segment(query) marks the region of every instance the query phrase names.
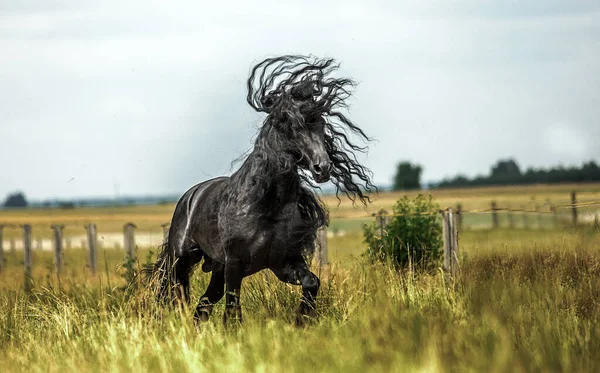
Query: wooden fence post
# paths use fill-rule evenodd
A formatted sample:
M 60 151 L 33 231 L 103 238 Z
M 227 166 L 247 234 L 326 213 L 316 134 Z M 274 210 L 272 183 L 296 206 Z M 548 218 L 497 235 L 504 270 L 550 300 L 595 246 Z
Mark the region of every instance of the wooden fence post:
M 88 224 L 86 226 L 88 242 L 89 252 L 89 264 L 90 270 L 92 275 L 95 275 L 97 270 L 97 233 L 95 224 Z
M 1 225 L 0 223 L 0 272 L 2 272 L 4 268 L 4 257 L 3 238 L 3 231 L 4 225 Z
M 161 224 L 161 226 L 163 229 L 163 242 L 167 242 L 168 237 L 169 233 L 170 223 L 163 223 L 165 224 Z
M 10 224 L 1 224 L 0 227 L 0 272 L 2 272 L 4 268 L 5 256 L 4 248 L 3 233 L 3 229 L 6 228 L 15 228 L 15 226 Z M 15 246 L 16 246 L 14 239 L 11 238 L 9 241 L 10 249 L 13 258 L 16 257 L 16 250 Z
M 384 232 L 386 224 L 386 216 L 383 211 L 379 211 L 381 212 L 377 213 L 376 220 L 377 225 L 379 225 L 380 229 L 380 235 L 383 240 L 384 234 Z
M 328 264 L 328 258 L 327 235 L 327 230 L 323 228 L 318 230 L 317 233 L 316 247 L 317 251 L 317 259 L 319 267 L 321 267 Z
M 124 239 L 125 257 L 127 261 L 135 259 L 135 233 L 136 225 L 132 223 L 128 223 L 124 225 Z
M 576 202 L 577 204 L 576 197 L 576 193 L 574 190 L 571 192 L 571 196 L 572 214 L 572 221 L 574 226 L 577 225 L 577 211 Z
M 537 214 L 538 228 L 540 231 L 542 228 L 542 213 L 541 213 L 539 204 L 536 203 L 535 206 L 535 210 Z
M 514 214 L 509 204 L 507 207 L 507 215 L 508 225 L 510 229 L 514 229 L 515 225 L 514 218 Z
M 31 227 L 28 223 L 22 226 L 23 230 L 23 240 L 24 258 L 25 280 L 25 291 L 27 292 L 31 290 L 32 284 L 32 278 L 31 273 L 33 257 L 32 252 Z
M 454 277 L 459 271 L 458 254 L 458 235 L 456 214 L 452 210 L 450 207 L 443 212 L 443 234 L 444 256 L 444 270 Z
M 9 241 L 10 247 L 10 251 L 13 258 L 16 258 L 16 243 L 14 238 L 11 238 Z
M 498 216 L 497 211 L 497 205 L 495 201 L 492 201 L 491 203 L 492 221 L 492 227 L 493 229 L 497 229 L 499 226 Z
M 61 273 L 63 265 L 63 236 L 62 231 L 65 225 L 52 225 L 51 228 L 54 233 L 54 245 L 55 263 L 56 273 L 59 274 Z
M 457 229 L 460 231 L 462 228 L 463 221 L 462 206 L 461 204 L 457 204 L 457 210 L 456 212 L 458 220 L 458 225 Z
M 528 218 L 527 214 L 526 207 L 525 205 L 521 205 L 522 212 L 523 224 L 523 229 L 528 229 Z

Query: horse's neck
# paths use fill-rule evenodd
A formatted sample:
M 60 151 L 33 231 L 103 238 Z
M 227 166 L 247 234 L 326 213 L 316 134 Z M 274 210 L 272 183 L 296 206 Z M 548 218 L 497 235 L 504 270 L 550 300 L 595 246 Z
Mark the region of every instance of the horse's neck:
M 297 202 L 299 196 L 300 186 L 300 179 L 295 168 L 283 169 L 275 167 L 273 163 L 268 161 L 258 149 L 255 149 L 244 162 L 238 171 L 231 176 L 231 186 L 237 190 L 231 190 L 237 197 L 238 202 L 252 205 L 257 208 L 262 208 L 268 210 L 270 214 L 277 214 L 278 210 L 290 203 Z

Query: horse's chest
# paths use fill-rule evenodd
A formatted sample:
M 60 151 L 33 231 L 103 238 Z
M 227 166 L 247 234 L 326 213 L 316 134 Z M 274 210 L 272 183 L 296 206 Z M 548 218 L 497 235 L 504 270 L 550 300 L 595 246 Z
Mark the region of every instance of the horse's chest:
M 254 263 L 262 263 L 266 267 L 279 262 L 283 261 L 289 252 L 299 252 L 301 249 L 301 243 L 299 237 L 302 236 L 303 226 L 299 215 L 293 212 L 277 219 L 259 219 L 239 224 L 238 227 L 245 227 L 236 232 L 237 239 L 231 241 L 232 246 L 228 250 L 232 255 L 239 256 L 243 256 L 244 261 Z
M 299 233 L 302 229 L 302 226 L 295 221 L 286 219 L 281 221 L 276 221 L 263 225 L 261 229 L 259 230 L 261 239 L 257 240 L 256 250 L 269 255 L 269 257 L 274 258 L 284 257 L 288 251 L 294 251 L 300 243 L 298 237 Z

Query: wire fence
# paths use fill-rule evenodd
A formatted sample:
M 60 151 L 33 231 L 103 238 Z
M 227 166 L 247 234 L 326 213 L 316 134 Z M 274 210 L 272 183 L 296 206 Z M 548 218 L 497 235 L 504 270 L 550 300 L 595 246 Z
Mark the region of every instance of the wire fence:
M 458 214 L 459 223 L 462 229 L 489 229 L 505 227 L 510 228 L 557 228 L 575 225 L 598 224 L 600 217 L 600 201 L 595 200 L 556 205 L 548 203 L 540 204 L 528 203 L 534 207 L 528 209 L 525 203 L 519 208 L 512 208 L 508 202 L 504 206 L 491 200 L 489 208 L 469 209 L 463 209 L 459 203 L 453 210 Z M 410 216 L 423 216 L 439 215 L 445 211 L 402 214 L 392 213 L 382 210 L 381 212 L 362 215 L 335 215 L 334 220 L 351 220 L 366 221 L 374 218 L 386 224 L 395 217 Z

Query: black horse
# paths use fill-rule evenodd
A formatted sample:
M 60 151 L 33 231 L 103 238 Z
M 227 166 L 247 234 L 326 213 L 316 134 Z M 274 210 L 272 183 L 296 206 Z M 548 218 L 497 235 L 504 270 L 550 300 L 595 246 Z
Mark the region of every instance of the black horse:
M 333 78 L 329 74 L 338 68 L 334 60 L 300 56 L 283 56 L 264 60 L 253 68 L 247 83 L 248 89 L 247 101 L 257 111 L 267 114 L 251 152 L 238 170 L 229 177 L 219 177 L 195 185 L 185 193 L 176 206 L 166 242 L 154 268 L 161 281 L 160 297 L 174 300 L 177 294 L 189 302 L 189 279 L 193 268 L 203 259 L 202 271 L 212 273 L 210 282 L 195 311 L 195 320 L 207 321 L 213 306 L 226 294 L 225 322 L 232 320 L 241 321 L 240 290 L 243 278 L 268 268 L 283 282 L 302 285 L 302 300 L 295 319 L 300 324 L 315 314 L 315 302 L 320 282 L 317 276 L 310 271 L 305 260 L 305 255 L 313 252 L 317 229 L 328 224 L 328 212 L 314 192 L 315 184 L 330 181 L 353 201 L 357 199 L 366 204 L 373 186 L 370 179 L 370 172 L 357 161 L 354 152 L 366 150 L 350 141 L 349 135 L 367 141 L 367 136 L 338 109 L 344 108 L 354 82 L 348 79 Z

